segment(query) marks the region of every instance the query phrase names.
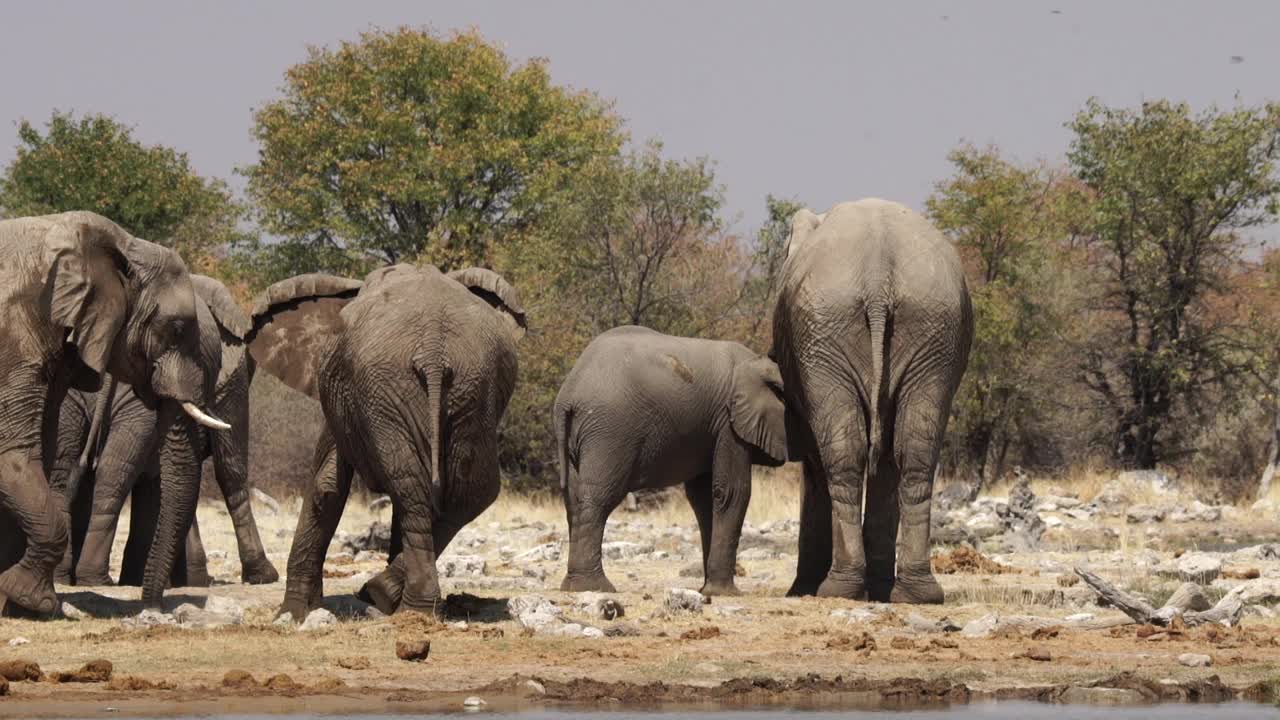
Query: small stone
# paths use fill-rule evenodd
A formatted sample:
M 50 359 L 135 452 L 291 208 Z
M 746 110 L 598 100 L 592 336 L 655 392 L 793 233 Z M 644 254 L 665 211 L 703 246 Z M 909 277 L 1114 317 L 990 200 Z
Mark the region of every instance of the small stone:
M 529 692 L 535 695 L 544 695 L 547 693 L 544 685 L 536 680 L 530 679 L 523 684 L 524 688 Z
M 1181 665 L 1188 667 L 1197 668 L 1210 667 L 1212 664 L 1212 659 L 1209 655 L 1193 653 L 1185 653 L 1178 656 L 1178 660 Z
M 1131 524 L 1139 524 L 1160 522 L 1165 518 L 1165 510 L 1149 505 L 1138 504 L 1130 506 L 1126 512 L 1126 521 Z
M 1040 662 L 1049 662 L 1052 658 L 1050 651 L 1045 646 L 1033 646 L 1025 651 L 1022 656 L 1030 660 Z
M 463 706 L 470 708 L 477 708 L 487 704 L 483 699 L 477 696 L 469 696 L 463 702 Z
M 1064 618 L 1064 621 L 1070 623 L 1081 623 L 1090 621 L 1095 618 L 1094 613 L 1078 613 L 1070 615 Z
M 226 672 L 221 682 L 223 687 L 234 688 L 248 688 L 257 687 L 258 684 L 251 674 L 246 671 L 237 669 L 233 669 Z
M 412 641 L 397 641 L 396 646 L 396 654 L 399 659 L 406 661 L 417 662 L 421 662 L 426 660 L 429 654 L 431 646 L 430 640 L 424 639 Z
M 516 555 L 511 559 L 519 561 L 556 561 L 560 559 L 561 555 L 560 547 L 559 543 L 544 543 Z
M 582 636 L 589 638 L 596 639 L 605 637 L 605 633 L 601 628 L 587 626 L 582 629 Z
M 365 656 L 354 656 L 341 658 L 337 660 L 337 665 L 345 669 L 354 670 L 363 670 L 368 669 L 372 666 L 369 658 Z M 397 646 L 397 651 L 400 649 Z
M 1176 571 L 1179 578 L 1183 580 L 1203 584 L 1211 583 L 1220 574 L 1223 564 L 1220 558 L 1204 553 L 1189 553 L 1179 558 L 1176 564 Z
M 452 630 L 466 632 L 469 628 L 468 622 L 463 620 L 448 623 L 448 627 Z
M 318 629 L 332 626 L 337 624 L 337 619 L 332 612 L 324 608 L 317 608 L 309 612 L 299 629 L 303 631 L 313 631 Z
M 17 647 L 29 644 L 30 640 L 25 637 L 18 636 L 13 638 L 8 641 L 8 647 Z
M 724 616 L 738 616 L 746 614 L 747 611 L 745 607 L 737 605 L 717 605 L 714 607 L 714 611 L 717 615 Z
M 476 555 L 450 555 L 439 559 L 438 566 L 441 573 L 444 577 L 483 576 L 486 570 L 486 562 L 483 557 Z

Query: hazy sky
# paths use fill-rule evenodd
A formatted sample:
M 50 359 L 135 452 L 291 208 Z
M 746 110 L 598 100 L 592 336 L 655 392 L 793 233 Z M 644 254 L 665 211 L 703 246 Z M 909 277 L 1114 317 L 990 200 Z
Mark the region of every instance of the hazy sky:
M 1087 2 L 1015 0 L 1004 2 L 531 2 L 283 2 L 47 2 L 7 3 L 1 10 L 4 30 L 0 45 L 0 164 L 11 160 L 20 118 L 43 122 L 53 109 L 106 112 L 136 127 L 138 137 L 187 151 L 198 172 L 230 179 L 234 168 L 254 161 L 256 148 L 248 133 L 253 108 L 276 96 L 285 68 L 306 58 L 306 45 L 331 45 L 371 27 L 429 26 L 442 31 L 473 26 L 516 58 L 547 57 L 556 81 L 611 97 L 635 139 L 661 138 L 672 156 L 713 157 L 738 229 L 748 233 L 762 218 L 766 193 L 797 197 L 820 210 L 839 200 L 875 195 L 921 207 L 935 182 L 949 174 L 945 154 L 959 142 L 995 143 L 1019 159 L 1060 159 L 1068 139 L 1063 125 L 1092 94 L 1111 104 L 1134 105 L 1149 97 L 1185 100 L 1198 107 L 1280 99 L 1280 2 Z

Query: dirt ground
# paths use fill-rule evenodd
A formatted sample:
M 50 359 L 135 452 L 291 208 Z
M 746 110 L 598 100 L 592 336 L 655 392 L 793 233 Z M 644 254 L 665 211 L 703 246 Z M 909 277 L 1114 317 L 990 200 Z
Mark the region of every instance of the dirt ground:
M 788 499 L 771 514 L 754 509 L 740 550 L 739 597 L 717 597 L 697 611 L 667 610 L 668 589 L 700 587 L 700 554 L 691 514 L 677 502 L 639 512 L 616 511 L 605 540 L 617 544 L 605 564 L 625 614 L 610 620 L 574 606 L 579 597 L 558 591 L 568 547 L 563 511 L 555 505 L 504 500 L 462 532 L 441 562 L 457 556 L 461 569 L 441 580 L 451 609 L 444 623 L 410 613 L 378 618 L 351 594 L 386 561 L 380 552 L 344 552 L 341 541 L 390 516 L 353 497 L 326 564 L 325 603 L 338 622 L 309 630 L 274 622 L 284 585 L 242 586 L 230 522 L 222 508 L 208 503 L 198 511 L 216 585 L 169 590 L 164 609 L 170 613 L 185 603 L 235 618 L 226 624 L 153 625 L 138 622 L 138 589 L 59 587 L 60 598 L 86 617 L 43 621 L 0 619 L 0 671 L 9 676 L 8 695 L 0 698 L 0 717 L 95 716 L 106 708 L 137 715 L 248 712 L 397 712 L 459 709 L 468 696 L 478 696 L 495 709 L 575 703 L 681 706 L 785 704 L 802 707 L 966 702 L 984 697 L 1115 704 L 1243 698 L 1272 702 L 1280 674 L 1280 619 L 1266 607 L 1246 612 L 1240 625 L 1166 629 L 1129 623 L 1119 610 L 1098 607 L 1070 569 L 1081 565 L 1160 604 L 1180 581 L 1159 573 L 1197 539 L 1221 536 L 1223 522 L 1181 525 L 1156 534 L 1120 519 L 1099 520 L 1097 529 L 1051 530 L 1036 551 L 972 554 L 946 547 L 934 551 L 948 603 L 939 607 L 888 606 L 839 600 L 782 597 L 794 575 L 796 528 Z M 1238 583 L 1280 578 L 1280 559 L 1248 548 L 1222 551 L 1222 576 L 1204 587 L 1211 601 Z M 270 556 L 283 576 L 298 503 L 288 500 L 277 514 L 255 505 Z M 559 608 L 552 631 L 527 629 L 508 609 L 508 599 L 537 595 Z M 1242 514 L 1231 521 L 1232 532 L 1248 537 L 1277 536 L 1270 517 Z M 111 661 L 111 679 L 75 683 L 74 671 L 97 658 Z M 397 643 L 431 643 L 425 662 L 400 660 Z M 569 622 L 604 631 L 604 638 L 561 631 Z M 1187 654 L 1207 656 L 1188 666 Z

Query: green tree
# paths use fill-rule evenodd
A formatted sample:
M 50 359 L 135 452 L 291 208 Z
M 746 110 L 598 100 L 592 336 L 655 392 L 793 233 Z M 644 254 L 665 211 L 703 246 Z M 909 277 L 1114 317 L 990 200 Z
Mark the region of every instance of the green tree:
M 782 269 L 785 263 L 792 216 L 806 205 L 796 199 L 784 199 L 769 194 L 766 198 L 767 218 L 757 231 L 752 259 L 753 271 L 746 287 L 750 304 L 754 310 L 751 331 L 752 337 L 759 337 L 763 329 L 768 327 L 772 316 L 774 301 Z
M 494 245 L 532 231 L 576 172 L 596 158 L 615 154 L 624 140 L 619 121 L 597 96 L 555 86 L 542 59 L 515 66 L 502 52 L 472 32 L 441 38 L 425 31 L 404 28 L 369 32 L 334 49 L 311 49 L 308 60 L 288 70 L 282 96 L 256 111 L 253 134 L 260 144 L 259 161 L 246 169 L 249 196 L 258 204 L 262 226 L 284 240 L 259 248 L 265 281 L 302 271 L 327 270 L 357 275 L 375 265 L 422 260 L 447 268 L 491 262 Z
M 1071 179 L 1039 165 L 1021 167 L 1002 158 L 997 149 L 963 146 L 948 154 L 956 175 L 937 184 L 925 207 L 931 220 L 955 242 L 966 267 L 974 307 L 975 333 L 966 375 L 954 405 L 955 422 L 950 430 L 967 466 L 975 474 L 974 490 L 1002 474 L 1009 447 L 1042 413 L 1055 394 L 1051 386 L 1057 381 L 1045 375 L 1047 357 L 1059 351 L 1059 333 L 1067 314 L 1064 293 L 1056 290 L 1083 197 Z
M 106 115 L 91 114 L 76 118 L 70 113 L 54 112 L 43 133 L 26 120 L 19 125 L 16 157 L 0 177 L 0 214 L 7 216 L 39 215 L 74 210 L 91 210 L 112 219 L 132 234 L 179 250 L 191 264 L 231 243 L 244 241 L 248 237 L 239 226 L 244 212 L 222 181 L 204 178 L 193 172 L 186 155 L 167 147 L 145 145 L 135 139 L 131 128 Z
M 1113 412 L 1113 440 L 1123 463 L 1146 469 L 1181 451 L 1169 420 L 1180 403 L 1190 403 L 1210 389 L 1226 387 L 1254 364 L 1239 348 L 1237 327 L 1217 320 L 1209 305 L 1229 290 L 1228 280 L 1244 245 L 1239 231 L 1274 221 L 1280 187 L 1274 171 L 1280 133 L 1280 105 L 1193 113 L 1186 104 L 1152 101 L 1136 109 L 1110 108 L 1093 99 L 1068 125 L 1074 136 L 1068 156 L 1074 173 L 1095 196 L 1090 219 L 1091 251 L 1100 280 L 1099 309 L 1109 320 L 1109 329 L 1085 349 L 1083 367 L 1089 386 Z

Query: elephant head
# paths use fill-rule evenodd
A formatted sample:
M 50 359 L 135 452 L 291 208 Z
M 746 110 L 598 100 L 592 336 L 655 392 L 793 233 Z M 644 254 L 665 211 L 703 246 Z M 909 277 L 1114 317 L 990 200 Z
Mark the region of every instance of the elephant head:
M 221 430 L 229 426 L 201 410 L 198 404 L 206 402 L 208 384 L 201 355 L 197 305 L 191 279 L 181 258 L 171 250 L 134 237 L 104 217 L 88 212 L 71 212 L 39 219 L 48 221 L 43 248 L 51 270 L 47 292 L 51 321 L 66 330 L 67 343 L 99 384 L 104 371 L 131 385 L 139 396 L 154 403 L 157 398 L 173 399 L 198 423 Z
M 781 465 L 787 460 L 787 440 L 782 378 L 775 363 L 765 357 L 759 357 L 735 365 L 732 380 L 732 396 L 729 417 L 735 435 L 753 448 L 751 463 L 775 467 Z

